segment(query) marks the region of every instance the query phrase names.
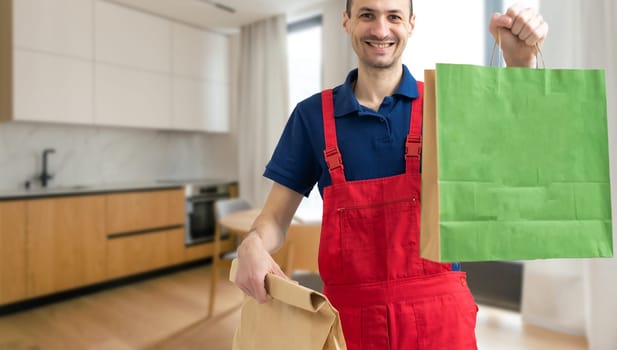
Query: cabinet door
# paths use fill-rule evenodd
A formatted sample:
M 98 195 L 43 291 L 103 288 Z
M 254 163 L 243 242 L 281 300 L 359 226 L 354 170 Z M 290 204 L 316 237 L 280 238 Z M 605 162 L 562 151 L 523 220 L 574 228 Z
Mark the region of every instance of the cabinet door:
M 184 228 L 180 228 L 172 230 L 166 232 L 166 241 L 167 253 L 170 265 L 174 265 L 182 263 L 186 261 L 185 234 Z
M 121 234 L 167 227 L 171 226 L 184 224 L 184 216 L 179 214 L 178 203 L 178 198 L 182 193 L 182 189 L 172 190 L 151 191 L 110 194 L 106 196 L 107 229 L 108 235 Z M 176 201 L 170 203 L 170 198 Z
M 229 132 L 229 84 L 223 83 L 208 83 L 206 87 L 207 104 L 206 117 L 206 131 L 213 132 Z
M 26 298 L 26 234 L 25 230 L 26 226 L 25 205 L 24 201 L 0 202 L 0 304 L 8 303 Z
M 26 50 L 14 49 L 14 112 L 13 119 L 18 120 L 93 124 L 92 103 L 92 62 L 49 54 Z
M 49 53 L 86 59 L 93 59 L 93 0 L 13 0 L 14 27 L 14 45 L 18 48 L 24 48 Z
M 179 77 L 175 77 L 173 91 L 173 113 L 172 126 L 174 129 L 187 130 L 195 130 L 213 132 L 229 132 L 229 85 L 225 83 L 218 83 Z
M 173 49 L 173 73 L 174 77 L 173 98 L 173 114 L 172 125 L 173 129 L 190 130 L 196 130 L 212 132 L 229 132 L 229 42 L 226 36 L 197 29 L 180 24 L 174 24 Z
M 109 240 L 108 245 L 108 254 L 107 258 L 108 266 L 108 277 L 111 279 L 139 273 L 163 267 L 169 265 L 170 260 L 168 255 L 167 240 L 168 230 L 144 234 L 114 238 Z
M 184 200 L 184 192 L 180 189 L 170 190 L 151 191 L 111 194 L 106 196 L 107 230 L 109 238 L 108 243 L 108 266 L 109 278 L 115 278 L 143 272 L 179 263 L 185 260 L 184 243 L 184 223 L 185 219 Z
M 96 125 L 123 126 L 168 129 L 171 124 L 171 75 L 135 70 L 129 68 L 97 63 L 95 73 L 95 99 L 96 103 L 95 114 L 95 121 Z
M 135 10 L 112 3 L 97 0 L 95 6 L 95 42 L 96 50 L 95 58 L 97 62 L 112 63 L 140 70 L 167 73 L 171 73 L 171 42 L 172 30 L 170 21 Z
M 200 80 L 190 78 L 174 77 L 173 86 L 173 109 L 172 126 L 174 129 L 194 131 L 205 131 L 207 122 L 208 98 L 206 88 L 206 84 Z
M 106 240 L 104 220 L 105 201 L 103 196 L 76 196 L 71 197 L 31 200 L 27 202 L 27 225 L 28 296 L 32 297 L 91 284 L 102 281 L 106 278 Z
M 198 79 L 214 82 L 225 83 L 229 83 L 229 65 L 230 49 L 228 36 L 209 32 L 174 22 L 173 29 L 173 72 L 175 76 Z

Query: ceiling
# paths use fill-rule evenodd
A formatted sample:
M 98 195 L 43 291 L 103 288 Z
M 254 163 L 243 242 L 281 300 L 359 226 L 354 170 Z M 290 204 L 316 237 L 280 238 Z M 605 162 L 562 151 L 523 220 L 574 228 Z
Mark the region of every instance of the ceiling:
M 244 25 L 279 14 L 284 13 L 291 17 L 301 17 L 303 13 L 311 13 L 316 12 L 319 6 L 324 0 L 109 0 L 109 1 L 135 8 L 171 19 L 221 32 L 234 32 Z M 235 10 L 235 12 L 231 13 L 216 6 L 216 3 Z

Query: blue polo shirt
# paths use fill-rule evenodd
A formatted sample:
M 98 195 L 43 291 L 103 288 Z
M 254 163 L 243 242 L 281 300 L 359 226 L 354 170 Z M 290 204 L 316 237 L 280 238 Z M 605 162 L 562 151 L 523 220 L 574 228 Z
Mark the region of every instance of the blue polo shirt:
M 403 64 L 403 74 L 398 88 L 392 95 L 385 98 L 377 111 L 361 106 L 353 93 L 352 83 L 357 80 L 357 69 L 349 73 L 344 84 L 333 89 L 334 112 L 338 144 L 342 157 L 346 179 L 350 181 L 385 177 L 405 173 L 404 146 L 410 125 L 411 101 L 419 96 L 416 80 Z M 299 103 L 292 113 L 269 163 L 267 164 L 264 176 L 307 197 L 316 182 L 323 196 L 323 189 L 332 183 L 323 154 L 325 146 L 322 111 L 321 94 L 318 93 Z M 460 271 L 460 264 L 452 263 L 452 271 Z
M 377 111 L 361 106 L 354 95 L 352 85 L 357 79 L 357 69 L 349 73 L 344 84 L 333 88 L 334 110 L 338 144 L 342 157 L 346 179 L 350 181 L 385 177 L 405 173 L 404 146 L 410 123 L 410 111 L 412 99 L 419 97 L 416 81 L 405 65 L 399 86 L 393 94 L 385 98 Z M 316 182 L 322 195 L 324 188 L 332 183 L 323 154 L 325 143 L 323 127 L 321 95 L 318 93 L 297 104 L 288 121 L 279 142 L 265 171 L 264 176 L 307 197 Z

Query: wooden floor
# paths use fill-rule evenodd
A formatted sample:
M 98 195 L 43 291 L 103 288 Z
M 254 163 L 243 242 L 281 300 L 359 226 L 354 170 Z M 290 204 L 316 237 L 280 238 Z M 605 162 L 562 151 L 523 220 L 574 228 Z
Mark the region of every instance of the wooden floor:
M 0 350 L 88 349 L 109 350 L 137 349 L 166 350 L 196 349 L 221 350 L 230 349 L 232 336 L 239 317 L 239 306 L 243 297 L 241 293 L 221 276 L 215 316 L 210 319 L 205 319 L 210 271 L 207 265 L 144 281 L 83 296 L 26 311 L 0 317 Z M 481 305 L 478 317 L 477 335 L 479 350 L 553 350 L 578 350 L 587 349 L 586 340 L 523 325 L 519 314 L 492 308 Z

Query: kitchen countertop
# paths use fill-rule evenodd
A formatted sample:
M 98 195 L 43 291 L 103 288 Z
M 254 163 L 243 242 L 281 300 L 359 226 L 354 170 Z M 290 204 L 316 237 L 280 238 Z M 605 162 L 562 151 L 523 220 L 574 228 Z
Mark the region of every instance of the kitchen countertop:
M 233 180 L 211 179 L 192 179 L 190 180 L 165 180 L 136 183 L 121 183 L 93 185 L 59 186 L 51 186 L 46 188 L 38 187 L 27 189 L 8 191 L 4 191 L 0 190 L 0 201 L 23 199 L 29 199 L 51 197 L 73 196 L 77 195 L 100 194 L 122 192 L 157 190 L 182 188 L 189 184 L 212 185 L 228 185 L 237 182 Z

